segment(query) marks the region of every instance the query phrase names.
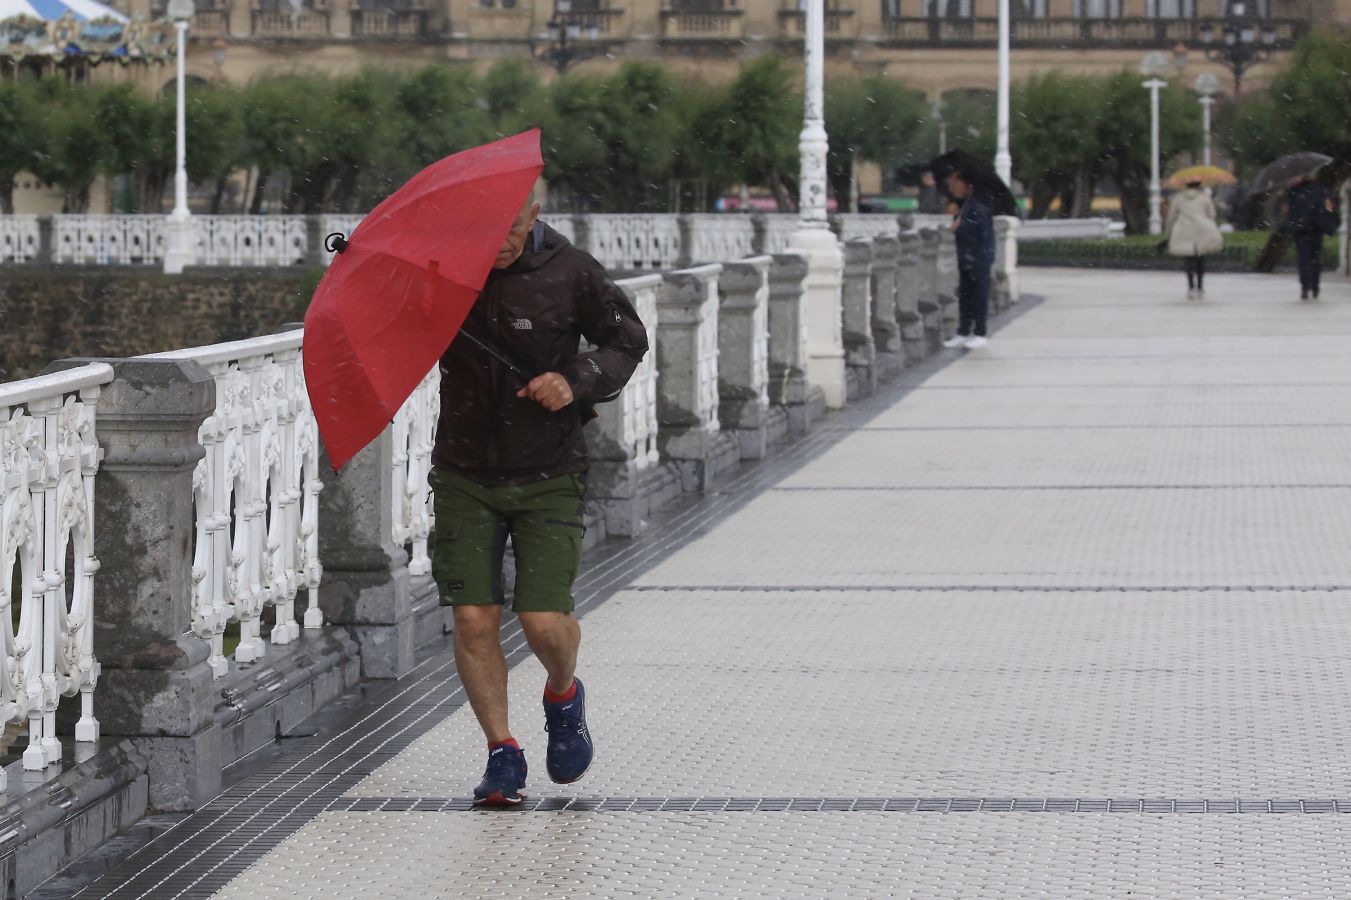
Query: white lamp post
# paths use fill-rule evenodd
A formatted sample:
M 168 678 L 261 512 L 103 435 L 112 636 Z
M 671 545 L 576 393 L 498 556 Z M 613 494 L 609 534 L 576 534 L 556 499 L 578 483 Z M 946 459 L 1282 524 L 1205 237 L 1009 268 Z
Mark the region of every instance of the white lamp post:
M 822 389 L 828 406 L 839 409 L 845 405 L 845 360 L 842 324 L 842 282 L 843 260 L 838 241 L 829 226 L 826 201 L 828 138 L 824 125 L 824 60 L 825 0 L 804 0 L 805 42 L 804 122 L 800 137 L 800 174 L 799 223 L 789 240 L 789 250 L 806 255 L 809 270 L 805 280 L 807 330 L 807 382 Z
M 1151 150 L 1150 165 L 1151 169 L 1149 227 L 1150 234 L 1155 235 L 1161 234 L 1163 229 L 1162 216 L 1162 191 L 1160 177 L 1160 135 L 1159 112 L 1159 91 L 1168 85 L 1161 77 L 1169 71 L 1170 64 L 1167 56 L 1159 51 L 1152 51 L 1145 56 L 1140 65 L 1140 72 L 1148 78 L 1143 85 L 1150 90 L 1151 100 Z
M 193 0 L 170 0 L 167 10 L 176 30 L 176 62 L 177 66 L 176 89 L 176 143 L 175 198 L 174 208 L 168 219 L 167 245 L 164 260 L 164 272 L 178 275 L 192 260 L 193 253 L 190 212 L 187 205 L 186 145 L 185 138 L 185 54 L 188 24 L 195 11 Z
M 1212 110 L 1216 96 L 1219 92 L 1220 87 L 1218 78 L 1213 73 L 1200 73 L 1194 83 L 1194 88 L 1199 96 L 1199 101 L 1203 109 L 1203 133 L 1204 137 L 1203 152 L 1203 163 L 1208 166 L 1212 165 L 1211 132 Z
M 1011 155 L 1009 147 L 1010 113 L 1010 64 L 1009 60 L 1010 48 L 1010 0 L 999 0 L 998 7 L 999 22 L 998 49 L 997 128 L 997 142 L 995 162 L 995 171 L 1005 183 L 1011 185 Z

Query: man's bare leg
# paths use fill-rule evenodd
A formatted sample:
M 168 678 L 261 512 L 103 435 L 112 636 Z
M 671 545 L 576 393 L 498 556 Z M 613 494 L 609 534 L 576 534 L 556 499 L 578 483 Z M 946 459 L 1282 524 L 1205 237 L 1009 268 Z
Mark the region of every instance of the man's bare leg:
M 581 637 L 579 621 L 571 613 L 551 612 L 524 612 L 519 615 L 529 646 L 548 673 L 548 689 L 555 694 L 564 694 L 572 687 L 576 666 Z
M 512 737 L 508 721 L 507 666 L 501 644 L 500 631 L 502 607 L 496 604 L 455 606 L 453 638 L 455 661 L 470 704 L 489 743 L 508 740 Z

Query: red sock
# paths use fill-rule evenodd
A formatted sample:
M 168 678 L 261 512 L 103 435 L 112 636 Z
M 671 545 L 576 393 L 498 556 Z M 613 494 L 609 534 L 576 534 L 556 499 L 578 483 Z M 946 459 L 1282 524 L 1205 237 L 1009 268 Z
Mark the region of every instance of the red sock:
M 521 749 L 519 744 L 515 738 L 507 738 L 509 739 L 498 741 L 492 741 L 488 743 L 489 752 L 499 747 L 504 746 L 510 747 L 517 750 Z
M 566 692 L 559 694 L 555 694 L 549 687 L 547 682 L 544 691 L 544 701 L 550 703 L 565 703 L 570 701 L 576 697 L 577 691 L 577 687 L 575 678 L 570 687 Z

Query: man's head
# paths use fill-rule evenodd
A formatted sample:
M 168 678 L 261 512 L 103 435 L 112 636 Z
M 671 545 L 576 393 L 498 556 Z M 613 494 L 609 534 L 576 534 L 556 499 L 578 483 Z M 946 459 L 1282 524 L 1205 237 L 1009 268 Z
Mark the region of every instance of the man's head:
M 952 171 L 946 177 L 946 184 L 950 196 L 959 200 L 964 199 L 968 196 L 971 190 L 971 181 L 962 173 L 958 171 Z
M 533 194 L 525 203 L 518 214 L 499 251 L 493 265 L 494 269 L 503 269 L 513 264 L 520 256 L 531 232 L 538 219 L 541 209 L 540 204 L 534 200 Z

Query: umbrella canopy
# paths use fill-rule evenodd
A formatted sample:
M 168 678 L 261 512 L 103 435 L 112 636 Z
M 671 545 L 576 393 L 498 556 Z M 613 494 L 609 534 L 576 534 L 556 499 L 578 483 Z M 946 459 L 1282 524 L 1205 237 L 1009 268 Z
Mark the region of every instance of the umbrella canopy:
M 1165 183 L 1165 187 L 1176 190 L 1181 189 L 1190 184 L 1198 182 L 1211 186 L 1235 184 L 1237 180 L 1235 176 L 1226 170 L 1215 166 L 1198 165 L 1184 168 L 1174 173 Z
M 379 434 L 452 341 L 478 295 L 507 234 L 543 169 L 538 129 L 444 158 L 421 172 L 365 216 L 325 274 L 306 313 L 303 358 L 307 387 L 324 445 L 335 471 Z
M 1293 180 L 1307 176 L 1314 176 L 1325 166 L 1332 162 L 1332 158 L 1323 154 L 1314 152 L 1300 152 L 1280 157 L 1262 170 L 1255 179 L 1252 192 L 1256 194 L 1282 191 L 1289 187 Z
M 994 215 L 1020 216 L 1016 200 L 1011 190 L 999 176 L 969 152 L 959 149 L 954 149 L 932 160 L 929 167 L 939 185 L 946 192 L 944 181 L 949 174 L 956 172 L 962 175 L 976 190 L 984 192 L 990 199 Z

